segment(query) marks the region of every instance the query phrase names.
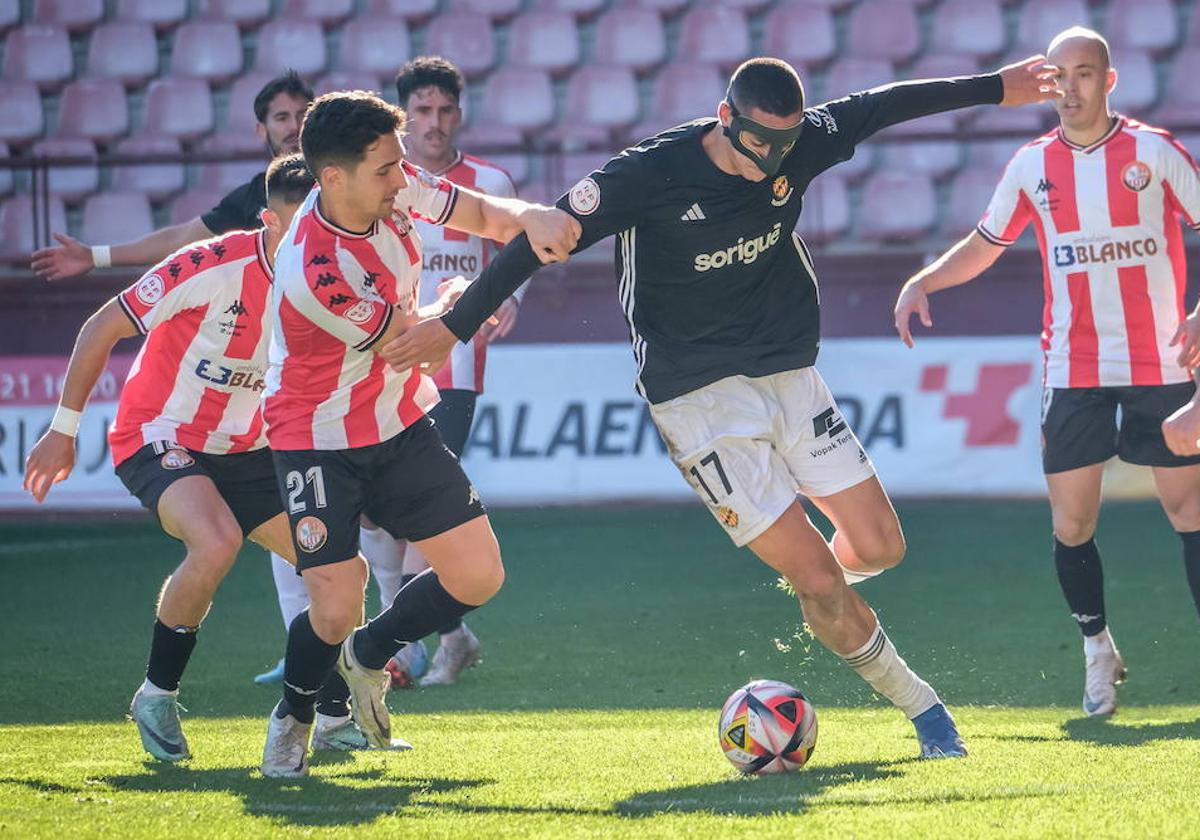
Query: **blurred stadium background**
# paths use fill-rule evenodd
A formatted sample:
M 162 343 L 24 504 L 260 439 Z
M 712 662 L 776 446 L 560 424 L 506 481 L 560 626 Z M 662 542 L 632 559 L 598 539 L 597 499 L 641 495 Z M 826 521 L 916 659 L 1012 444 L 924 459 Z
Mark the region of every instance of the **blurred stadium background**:
M 747 56 L 771 53 L 797 65 L 813 103 L 892 80 L 976 72 L 1043 50 L 1053 34 L 1074 23 L 1095 26 L 1110 39 L 1120 79 L 1112 101 L 1118 110 L 1169 128 L 1194 151 L 1200 141 L 1200 16 L 1191 0 L 504 0 L 0 0 L 0 471 L 0 506 L 19 504 L 20 465 L 56 400 L 54 381 L 81 320 L 136 273 L 118 269 L 46 286 L 28 272 L 28 253 L 62 230 L 90 244 L 126 241 L 205 211 L 264 166 L 264 149 L 254 134 L 253 96 L 269 77 L 294 67 L 320 91 L 351 87 L 373 89 L 394 100 L 393 73 L 411 56 L 440 53 L 460 65 L 469 80 L 460 148 L 506 166 L 524 197 L 548 201 L 627 143 L 684 120 L 714 113 L 729 71 Z M 1056 123 L 1052 110 L 978 108 L 924 119 L 883 133 L 809 189 L 800 230 L 817 255 L 827 347 L 821 364 L 892 488 L 902 494 L 1041 493 L 1036 460 L 1041 270 L 1031 235 L 1011 250 L 984 280 L 935 300 L 936 335 L 905 356 L 892 339 L 891 306 L 897 286 L 931 254 L 971 229 L 1012 151 Z M 467 459 L 500 502 L 687 494 L 643 437 L 611 267 L 612 247 L 606 243 L 535 278 L 510 350 L 495 353 L 475 444 Z M 582 392 L 577 365 L 586 363 L 608 390 Z M 104 452 L 85 459 L 111 480 Z M 1147 486 L 1135 477 L 1123 485 L 1136 493 Z M 104 411 L 98 394 L 92 420 Z

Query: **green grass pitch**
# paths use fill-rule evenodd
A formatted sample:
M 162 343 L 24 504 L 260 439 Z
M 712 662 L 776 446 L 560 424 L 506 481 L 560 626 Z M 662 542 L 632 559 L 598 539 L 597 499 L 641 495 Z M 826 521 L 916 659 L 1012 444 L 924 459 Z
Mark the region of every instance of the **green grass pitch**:
M 1045 503 L 914 503 L 901 508 L 910 548 L 905 565 L 861 587 L 909 664 L 933 683 L 954 711 L 972 755 L 961 761 L 919 762 L 910 724 L 825 651 L 798 633 L 798 610 L 751 554 L 735 550 L 699 506 L 501 511 L 493 517 L 505 551 L 508 581 L 498 599 L 469 619 L 485 644 L 485 661 L 457 686 L 391 694 L 394 731 L 417 745 L 410 754 L 319 755 L 305 781 L 266 780 L 255 771 L 275 690 L 251 685 L 251 676 L 279 657 L 283 635 L 265 554 L 249 547 L 217 599 L 183 685 L 184 724 L 196 758 L 179 767 L 156 764 L 144 756 L 125 711 L 142 674 L 156 592 L 181 550 L 146 521 L 3 524 L 0 532 L 0 837 L 226 838 L 297 836 L 476 838 L 879 837 L 1200 837 L 1195 801 L 1200 753 L 1200 679 L 1197 618 L 1184 580 L 1177 538 L 1153 504 L 1109 504 L 1101 525 L 1111 623 L 1131 669 L 1118 716 L 1107 722 L 1081 718 L 1082 650 L 1053 578 Z M 820 738 L 810 766 L 788 777 L 741 778 L 716 747 L 716 713 L 728 692 L 756 676 L 783 679 L 803 688 L 819 708 Z

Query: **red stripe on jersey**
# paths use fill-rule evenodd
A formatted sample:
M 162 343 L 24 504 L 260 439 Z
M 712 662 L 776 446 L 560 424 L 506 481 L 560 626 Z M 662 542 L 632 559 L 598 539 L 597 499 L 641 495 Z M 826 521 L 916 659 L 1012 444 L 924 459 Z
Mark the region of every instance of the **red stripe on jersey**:
M 307 228 L 303 254 L 305 280 L 315 299 L 331 313 L 344 317 L 348 309 L 359 304 L 362 299 L 345 278 L 337 261 L 337 241 L 325 232 L 318 213 L 305 215 L 297 226 L 301 228 Z M 376 301 L 371 316 L 365 321 L 355 322 L 368 336 L 373 335 L 387 316 L 388 307 L 382 301 Z M 357 249 L 352 247 L 350 251 L 358 259 L 359 251 L 374 252 L 368 243 L 365 248 Z M 358 243 L 350 242 L 351 247 Z
M 410 265 L 417 265 L 420 261 L 420 255 L 416 247 L 409 234 L 400 230 L 398 226 L 391 217 L 385 220 L 385 224 L 393 233 L 402 244 L 408 257 Z
M 1043 321 L 1043 329 L 1041 337 L 1041 345 L 1044 352 L 1049 350 L 1052 344 L 1053 334 L 1053 304 L 1054 296 L 1049 264 L 1046 258 L 1047 248 L 1046 236 L 1043 222 L 1040 215 L 1034 214 L 1032 218 L 1039 249 L 1042 256 L 1044 304 L 1042 317 Z
M 416 403 L 414 398 L 421 380 L 421 375 L 417 369 L 410 369 L 409 376 L 404 385 L 398 408 L 398 413 L 401 423 L 407 428 L 419 420 L 424 413 Z
M 1137 142 L 1134 136 L 1126 132 L 1121 132 L 1105 145 L 1105 158 L 1108 206 L 1110 221 L 1113 227 L 1135 225 L 1139 224 L 1139 203 L 1138 194 L 1125 186 L 1123 176 L 1124 170 L 1136 160 Z
M 297 336 L 310 335 L 310 341 L 303 364 L 291 357 L 296 349 L 288 348 L 289 356 L 282 365 L 280 391 L 290 395 L 303 395 L 303 399 L 294 399 L 289 401 L 300 408 L 289 410 L 285 417 L 272 410 L 278 403 L 279 397 L 275 396 L 266 401 L 268 435 L 274 448 L 313 449 L 313 418 L 319 405 L 328 399 L 337 386 L 341 371 L 341 363 L 347 348 L 329 341 L 329 353 L 318 355 L 319 349 L 311 339 L 316 327 L 296 309 L 286 297 L 282 297 L 279 304 L 280 323 L 284 335 Z M 322 376 L 318 377 L 315 371 L 322 371 Z
M 348 448 L 357 448 L 374 444 L 380 442 L 381 437 L 378 422 L 373 408 L 383 390 L 384 380 L 383 369 L 386 364 L 378 354 L 372 353 L 371 371 L 351 388 L 349 406 L 343 422 Z
M 1006 242 L 1015 242 L 1031 219 L 1036 218 L 1036 214 L 1033 206 L 1025 192 L 1022 189 L 1018 204 L 1008 224 L 1000 236 Z
M 225 354 L 228 358 L 241 359 L 251 359 L 259 345 L 262 337 L 263 313 L 267 303 L 268 284 L 256 281 L 262 270 L 257 262 L 248 262 L 244 268 L 241 283 L 241 290 L 237 299 L 247 317 L 240 322 L 243 328 L 239 331 L 235 329 L 227 345 Z M 243 315 L 237 313 L 230 313 L 236 324 Z
M 1071 323 L 1068 334 L 1069 354 L 1069 387 L 1099 387 L 1099 350 L 1088 276 L 1087 272 L 1074 272 L 1067 276 L 1068 292 L 1071 305 Z
M 1135 386 L 1163 384 L 1162 365 L 1157 346 L 1153 307 L 1149 294 L 1147 273 L 1144 265 L 1118 267 L 1118 278 L 1129 346 L 1131 374 L 1131 384 Z
M 228 406 L 232 393 L 219 391 L 206 387 L 191 421 L 181 424 L 176 431 L 176 439 L 178 443 L 190 449 L 203 451 L 207 442 L 211 430 L 217 428 Z
M 1058 200 L 1051 202 L 1050 212 L 1056 231 L 1060 234 L 1080 230 L 1077 202 L 1073 151 L 1062 142 L 1057 141 L 1046 145 L 1044 153 L 1044 163 L 1046 178 L 1053 186 L 1052 190 Z
M 476 171 L 473 167 L 463 164 L 462 159 L 441 176 L 461 186 L 474 189 L 477 181 Z M 445 241 L 463 242 L 469 240 L 470 234 L 449 228 L 442 233 Z
M 1185 297 L 1187 282 L 1187 259 L 1182 234 L 1176 214 L 1183 214 L 1182 206 L 1168 183 L 1164 179 L 1163 186 L 1165 195 L 1163 228 L 1166 240 L 1166 251 L 1169 257 L 1175 286 L 1178 319 L 1181 323 L 1186 318 Z

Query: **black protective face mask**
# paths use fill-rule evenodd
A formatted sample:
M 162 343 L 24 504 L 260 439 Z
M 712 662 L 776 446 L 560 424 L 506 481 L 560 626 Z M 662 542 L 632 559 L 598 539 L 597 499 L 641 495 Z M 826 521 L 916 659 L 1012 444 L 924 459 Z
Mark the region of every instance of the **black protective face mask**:
M 725 100 L 732 112 L 730 125 L 723 128 L 723 132 L 737 151 L 752 160 L 759 169 L 769 177 L 775 175 L 781 167 L 783 159 L 792 149 L 801 132 L 805 121 L 803 117 L 793 126 L 782 129 L 770 128 L 740 113 L 730 97 Z M 743 141 L 743 135 L 752 134 L 759 139 L 768 143 L 769 151 L 767 155 L 761 156 L 750 149 Z

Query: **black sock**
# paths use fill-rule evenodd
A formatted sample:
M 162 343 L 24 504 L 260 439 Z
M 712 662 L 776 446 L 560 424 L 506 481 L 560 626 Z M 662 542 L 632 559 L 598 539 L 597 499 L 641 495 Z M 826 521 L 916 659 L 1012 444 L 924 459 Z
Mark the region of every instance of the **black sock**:
M 1200 530 L 1191 532 L 1180 532 L 1179 535 L 1183 543 L 1184 551 L 1184 561 L 1187 579 L 1196 608 L 1200 612 Z
M 418 575 L 398 592 L 392 606 L 354 634 L 354 653 L 359 662 L 367 668 L 380 669 L 401 648 L 409 642 L 421 639 L 435 630 L 461 618 L 476 607 L 460 603 L 446 591 L 433 571 L 428 570 Z
M 350 714 L 350 693 L 349 688 L 341 674 L 334 667 L 317 695 L 316 704 L 316 711 L 320 714 L 332 717 L 344 717 Z
M 455 631 L 461 628 L 463 624 L 463 620 L 460 616 L 452 622 L 438 628 L 437 631 L 441 636 Z
M 1054 556 L 1059 582 L 1073 618 L 1077 621 L 1084 637 L 1093 636 L 1103 631 L 1106 625 L 1101 558 L 1093 538 L 1078 546 L 1066 546 L 1055 537 Z
M 311 723 L 314 718 L 314 707 L 318 693 L 327 680 L 335 665 L 340 645 L 325 643 L 313 630 L 307 609 L 293 621 L 288 634 L 285 663 L 283 702 L 277 710 L 277 715 L 281 718 L 291 713 L 301 723 Z
M 172 629 L 156 619 L 153 630 L 152 643 L 146 673 L 147 679 L 154 685 L 166 691 L 176 691 L 197 641 L 197 628 L 183 627 Z

